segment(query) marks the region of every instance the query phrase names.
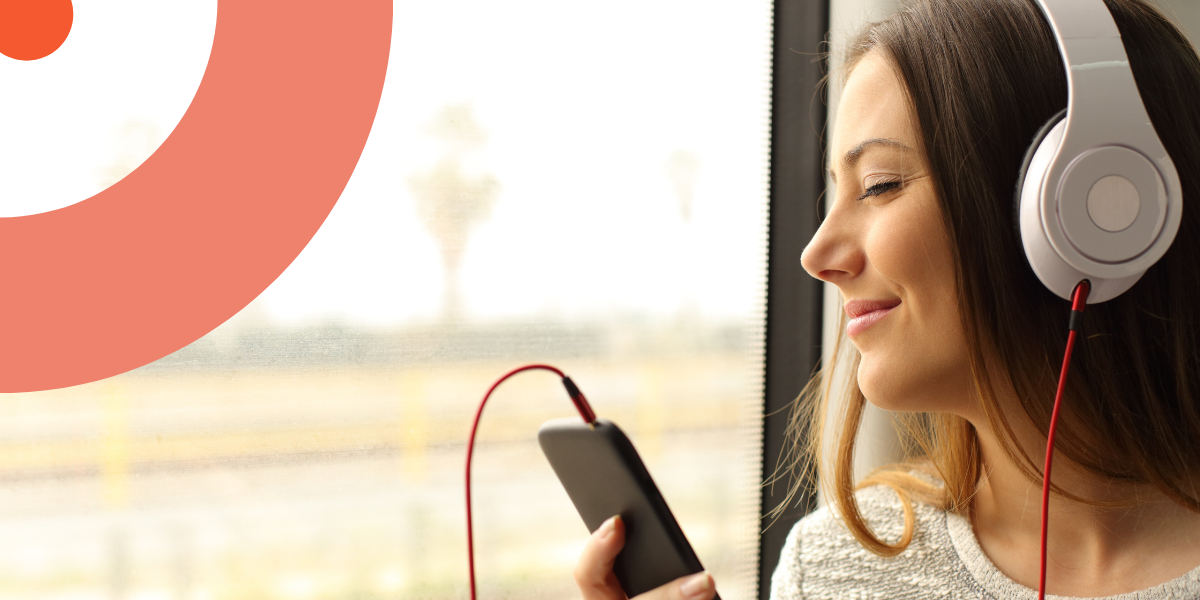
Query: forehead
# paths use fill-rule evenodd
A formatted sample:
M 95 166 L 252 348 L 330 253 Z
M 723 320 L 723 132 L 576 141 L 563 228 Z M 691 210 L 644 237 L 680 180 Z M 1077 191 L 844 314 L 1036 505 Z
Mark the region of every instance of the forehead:
M 868 51 L 851 72 L 840 99 L 830 147 L 830 168 L 837 170 L 845 153 L 867 140 L 878 139 L 898 141 L 911 148 L 919 148 L 920 144 L 915 122 L 909 110 L 907 94 L 890 63 L 878 51 Z

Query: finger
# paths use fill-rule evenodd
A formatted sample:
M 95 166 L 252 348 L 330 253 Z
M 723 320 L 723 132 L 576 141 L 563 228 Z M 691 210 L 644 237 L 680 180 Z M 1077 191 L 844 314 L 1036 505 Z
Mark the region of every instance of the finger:
M 626 596 L 612 571 L 614 561 L 624 544 L 624 524 L 618 515 L 604 522 L 592 535 L 584 549 L 574 571 L 574 578 L 585 600 L 626 600 Z
M 679 578 L 660 587 L 635 597 L 633 600 L 711 600 L 715 595 L 715 584 L 710 574 L 707 571 Z

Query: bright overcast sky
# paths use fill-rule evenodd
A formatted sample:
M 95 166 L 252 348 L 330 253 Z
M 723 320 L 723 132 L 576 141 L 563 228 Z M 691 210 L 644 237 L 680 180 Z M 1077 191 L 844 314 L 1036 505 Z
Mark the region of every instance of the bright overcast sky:
M 684 309 L 723 319 L 753 314 L 761 300 L 768 159 L 770 2 L 616 1 L 601 5 L 527 0 L 503 1 L 396 1 L 391 58 L 380 109 L 361 161 L 328 220 L 292 266 L 259 299 L 271 318 L 291 322 L 333 318 L 382 325 L 436 318 L 442 306 L 444 273 L 438 247 L 419 219 L 408 181 L 436 165 L 447 149 L 429 134 L 429 124 L 445 105 L 469 105 L 488 140 L 468 157 L 474 172 L 493 176 L 500 186 L 490 215 L 469 236 L 459 276 L 465 315 L 475 320 L 543 315 L 672 314 Z M 0 216 L 40 213 L 81 201 L 111 184 L 112 173 L 139 165 L 173 129 L 193 97 L 206 65 L 217 14 L 216 0 L 77 0 L 75 24 L 65 46 L 48 58 L 28 63 L 0 59 L 0 77 L 8 91 L 0 101 Z M 685 221 L 668 166 L 673 156 L 687 156 L 695 168 L 691 216 Z

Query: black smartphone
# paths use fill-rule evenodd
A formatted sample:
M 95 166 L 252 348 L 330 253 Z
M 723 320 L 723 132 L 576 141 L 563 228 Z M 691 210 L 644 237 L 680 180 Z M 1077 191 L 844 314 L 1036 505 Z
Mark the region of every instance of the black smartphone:
M 700 572 L 704 569 L 629 439 L 613 422 L 600 418 L 591 426 L 575 417 L 549 421 L 541 426 L 538 436 L 542 450 L 589 530 L 593 532 L 608 518 L 619 514 L 624 522 L 626 534 L 625 546 L 616 558 L 613 570 L 628 597 L 633 597 L 683 576 Z

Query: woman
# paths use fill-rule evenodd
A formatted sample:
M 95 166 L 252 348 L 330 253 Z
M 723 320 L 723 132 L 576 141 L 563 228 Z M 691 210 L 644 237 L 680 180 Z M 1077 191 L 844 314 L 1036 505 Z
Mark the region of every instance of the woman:
M 845 84 L 829 149 L 831 177 L 836 183 L 825 220 L 802 256 L 810 275 L 837 285 L 845 302 L 851 381 L 831 457 L 815 457 L 831 390 L 828 379 L 810 384 L 794 417 L 799 439 L 809 439 L 807 472 L 819 468 L 828 504 L 794 527 L 772 582 L 772 598 L 898 597 L 1033 598 L 1038 585 L 1041 467 L 1048 421 L 1066 338 L 1067 303 L 1044 288 L 1030 269 L 1014 226 L 1013 192 L 1024 156 L 1038 129 L 1067 105 L 1066 77 L 1052 32 L 1033 0 L 914 0 L 888 20 L 871 26 L 848 50 Z M 1061 597 L 1200 598 L 1200 357 L 1200 217 L 1192 203 L 1200 201 L 1200 62 L 1185 37 L 1145 0 L 1105 0 L 1120 31 L 1146 109 L 1183 182 L 1184 218 L 1171 249 L 1132 289 L 1110 301 L 1090 307 L 1073 363 L 1058 429 L 1049 522 L 1047 592 Z M 852 479 L 853 448 L 865 401 L 906 416 L 914 462 L 883 469 L 855 488 Z M 617 519 L 596 531 L 577 566 L 576 579 L 586 600 L 624 598 L 609 569 L 623 536 Z M 705 600 L 713 596 L 713 579 L 702 573 L 647 593 L 639 598 Z

